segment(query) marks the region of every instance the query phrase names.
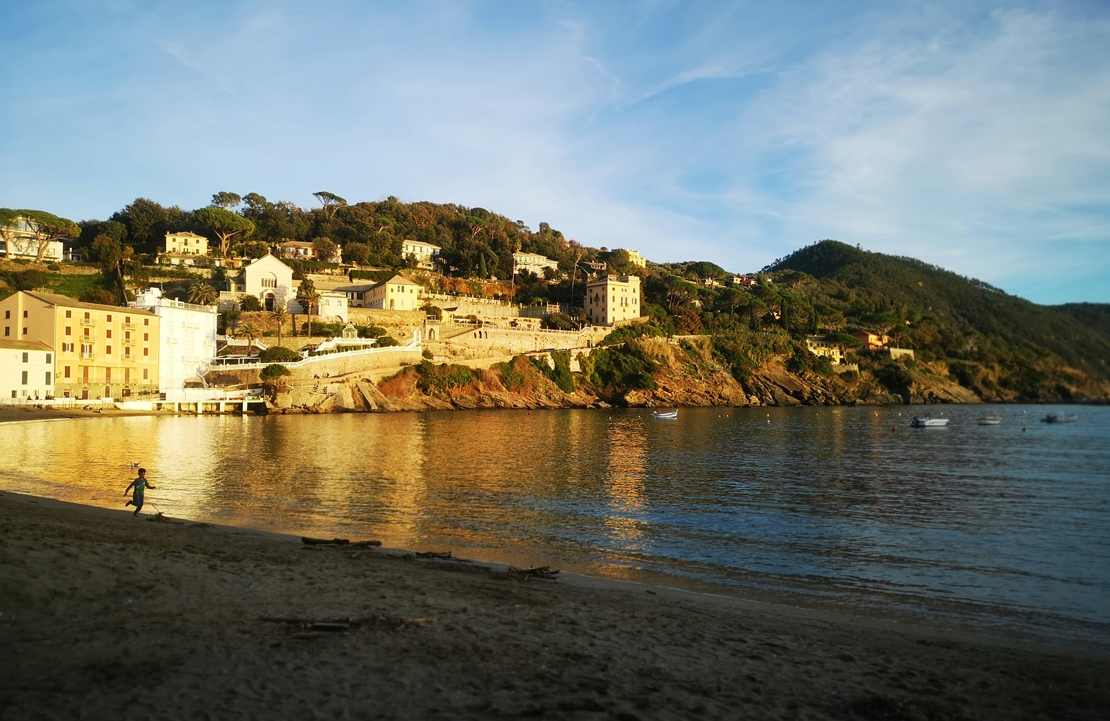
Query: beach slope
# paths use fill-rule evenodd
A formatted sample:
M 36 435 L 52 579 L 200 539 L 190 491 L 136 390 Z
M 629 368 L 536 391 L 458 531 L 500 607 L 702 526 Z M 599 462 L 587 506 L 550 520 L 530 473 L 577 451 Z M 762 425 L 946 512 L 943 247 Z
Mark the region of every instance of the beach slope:
M 621 719 L 749 718 L 917 719 L 1104 719 L 1110 706 L 1110 660 L 1009 646 L 923 629 L 628 584 L 603 583 L 587 579 L 527 580 L 494 566 L 422 559 L 373 549 L 308 548 L 295 538 L 196 523 L 157 523 L 125 513 L 0 492 L 0 719 L 46 718 L 181 719 L 325 718 L 453 719 L 462 718 Z M 340 622 L 323 629 L 264 619 Z

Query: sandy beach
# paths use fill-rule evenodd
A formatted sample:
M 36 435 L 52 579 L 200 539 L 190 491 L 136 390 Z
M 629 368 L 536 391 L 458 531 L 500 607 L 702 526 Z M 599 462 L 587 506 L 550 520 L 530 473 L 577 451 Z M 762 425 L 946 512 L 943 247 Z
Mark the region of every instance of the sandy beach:
M 562 574 L 557 581 L 526 579 L 499 566 L 417 558 L 411 553 L 370 548 L 306 547 L 297 537 L 190 522 L 158 523 L 146 516 L 0 492 L 0 717 L 5 719 L 472 718 L 623 719 L 744 718 L 925 719 L 1105 719 L 1110 711 L 1110 659 L 1007 645 L 951 632 Z M 335 631 L 265 619 L 340 622 Z

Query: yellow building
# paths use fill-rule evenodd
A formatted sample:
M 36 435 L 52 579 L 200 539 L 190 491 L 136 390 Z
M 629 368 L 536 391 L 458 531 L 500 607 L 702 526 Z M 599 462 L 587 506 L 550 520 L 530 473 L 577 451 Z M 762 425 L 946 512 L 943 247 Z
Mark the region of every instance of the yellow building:
M 840 344 L 829 340 L 824 336 L 811 335 L 806 337 L 805 341 L 807 349 L 816 356 L 828 357 L 833 364 L 838 364 L 843 362 L 843 352 Z
M 0 324 L 5 339 L 41 342 L 54 351 L 54 393 L 56 397 L 101 398 L 127 398 L 157 393 L 159 380 L 159 317 L 150 311 L 81 302 L 65 296 L 38 292 L 20 291 L 0 302 Z
M 396 275 L 386 281 L 374 284 L 357 284 L 338 287 L 334 291 L 346 294 L 351 307 L 357 307 L 392 310 L 417 310 L 420 306 L 420 297 L 423 290 L 422 286 L 400 275 Z
M 585 306 L 590 322 L 595 325 L 610 326 L 619 321 L 641 317 L 640 292 L 640 278 L 636 276 L 607 277 L 587 283 Z
M 174 233 L 165 233 L 165 254 L 180 255 L 205 256 L 208 254 L 208 238 L 186 231 Z
M 630 262 L 641 268 L 646 268 L 646 259 L 636 250 L 624 249 L 628 254 Z

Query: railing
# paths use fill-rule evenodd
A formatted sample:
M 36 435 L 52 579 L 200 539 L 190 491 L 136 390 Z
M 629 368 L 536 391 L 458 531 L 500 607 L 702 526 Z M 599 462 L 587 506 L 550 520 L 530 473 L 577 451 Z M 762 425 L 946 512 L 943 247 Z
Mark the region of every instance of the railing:
M 136 324 L 129 322 L 125 322 L 122 327 L 126 330 L 134 330 L 137 328 Z
M 88 318 L 80 320 L 83 326 L 96 326 L 98 322 L 96 319 Z
M 384 348 L 372 348 L 360 350 L 329 353 L 310 357 L 297 361 L 286 362 L 281 364 L 288 368 L 298 368 L 322 361 L 354 357 L 373 354 L 407 352 L 418 351 L 422 349 L 421 343 L 415 342 L 402 346 L 395 346 Z M 209 372 L 227 367 L 246 370 L 261 369 L 271 364 L 252 358 L 217 358 L 212 360 Z
M 93 359 L 96 357 L 95 353 L 89 352 L 81 352 L 81 358 L 86 360 Z

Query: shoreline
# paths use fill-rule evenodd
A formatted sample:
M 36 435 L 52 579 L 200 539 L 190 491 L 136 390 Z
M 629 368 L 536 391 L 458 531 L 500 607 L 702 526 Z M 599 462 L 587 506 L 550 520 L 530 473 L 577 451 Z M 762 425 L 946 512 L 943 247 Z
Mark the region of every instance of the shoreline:
M 128 512 L 0 491 L 0 669 L 13 683 L 0 693 L 0 706 L 17 718 L 85 709 L 151 711 L 164 718 L 187 717 L 201 709 L 286 710 L 374 708 L 402 718 L 450 717 L 659 718 L 695 714 L 710 718 L 807 712 L 829 718 L 963 717 L 1096 718 L 1110 705 L 1110 692 L 1102 681 L 1110 671 L 1110 658 L 948 630 L 574 574 L 560 574 L 558 581 L 519 580 L 500 563 L 425 561 L 402 549 L 309 548 L 289 534 L 185 521 L 168 525 L 130 517 Z M 399 629 L 358 626 L 340 633 L 295 639 L 296 628 L 257 620 L 263 616 L 305 616 L 319 620 L 363 615 L 413 621 Z

